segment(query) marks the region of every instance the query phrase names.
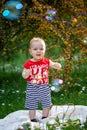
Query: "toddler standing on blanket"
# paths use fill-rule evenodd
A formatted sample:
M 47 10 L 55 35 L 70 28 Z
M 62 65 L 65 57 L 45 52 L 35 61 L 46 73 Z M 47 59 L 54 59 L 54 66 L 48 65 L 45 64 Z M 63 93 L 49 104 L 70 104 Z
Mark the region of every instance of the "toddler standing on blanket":
M 61 67 L 61 64 L 56 62 L 53 62 L 49 59 L 45 57 L 44 57 L 46 49 L 46 46 L 44 40 L 40 38 L 33 38 L 30 42 L 30 46 L 29 51 L 32 57 L 32 59 L 28 59 L 24 64 L 24 68 L 22 73 L 22 77 L 27 80 L 27 84 L 26 95 L 25 107 L 29 109 L 29 116 L 31 121 L 34 122 L 38 122 L 38 120 L 36 116 L 36 111 L 38 108 L 38 103 L 40 102 L 42 105 L 43 110 L 42 113 L 42 119 L 47 118 L 49 114 L 49 110 L 52 104 L 51 102 L 51 98 L 50 89 L 48 83 L 49 85 L 49 76 L 48 78 L 49 67 L 56 68 L 54 69 L 59 69 L 60 71 Z

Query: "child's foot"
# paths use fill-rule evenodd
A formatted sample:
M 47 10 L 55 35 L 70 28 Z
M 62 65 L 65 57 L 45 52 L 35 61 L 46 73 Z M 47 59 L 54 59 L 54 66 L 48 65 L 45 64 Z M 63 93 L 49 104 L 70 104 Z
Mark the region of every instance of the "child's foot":
M 44 119 L 48 117 L 44 117 L 43 115 L 42 119 Z
M 31 119 L 31 122 L 39 122 L 39 120 L 37 119 Z

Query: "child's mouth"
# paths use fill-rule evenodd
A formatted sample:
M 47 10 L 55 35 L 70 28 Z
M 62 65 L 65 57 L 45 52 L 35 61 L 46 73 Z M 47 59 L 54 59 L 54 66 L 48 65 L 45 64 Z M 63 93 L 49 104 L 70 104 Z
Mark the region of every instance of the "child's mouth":
M 42 56 L 39 54 L 37 54 L 37 56 Z

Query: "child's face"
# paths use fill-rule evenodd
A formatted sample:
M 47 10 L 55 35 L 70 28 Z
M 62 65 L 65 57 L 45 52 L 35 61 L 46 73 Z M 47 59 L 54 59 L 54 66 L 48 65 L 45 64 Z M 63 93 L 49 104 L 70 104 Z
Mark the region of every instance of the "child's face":
M 36 41 L 32 43 L 30 47 L 30 53 L 35 61 L 38 61 L 44 57 L 45 51 L 45 44 L 43 42 L 39 41 Z

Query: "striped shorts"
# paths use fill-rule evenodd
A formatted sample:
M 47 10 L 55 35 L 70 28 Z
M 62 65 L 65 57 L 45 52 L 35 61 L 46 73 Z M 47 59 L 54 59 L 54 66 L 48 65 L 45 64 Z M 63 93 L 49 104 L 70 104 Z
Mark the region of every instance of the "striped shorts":
M 28 82 L 27 84 L 26 95 L 25 107 L 29 109 L 30 110 L 34 110 L 38 109 L 38 103 L 40 102 L 42 104 L 42 108 L 48 108 L 52 105 L 51 100 L 50 89 L 48 85 L 49 84 L 33 84 Z

